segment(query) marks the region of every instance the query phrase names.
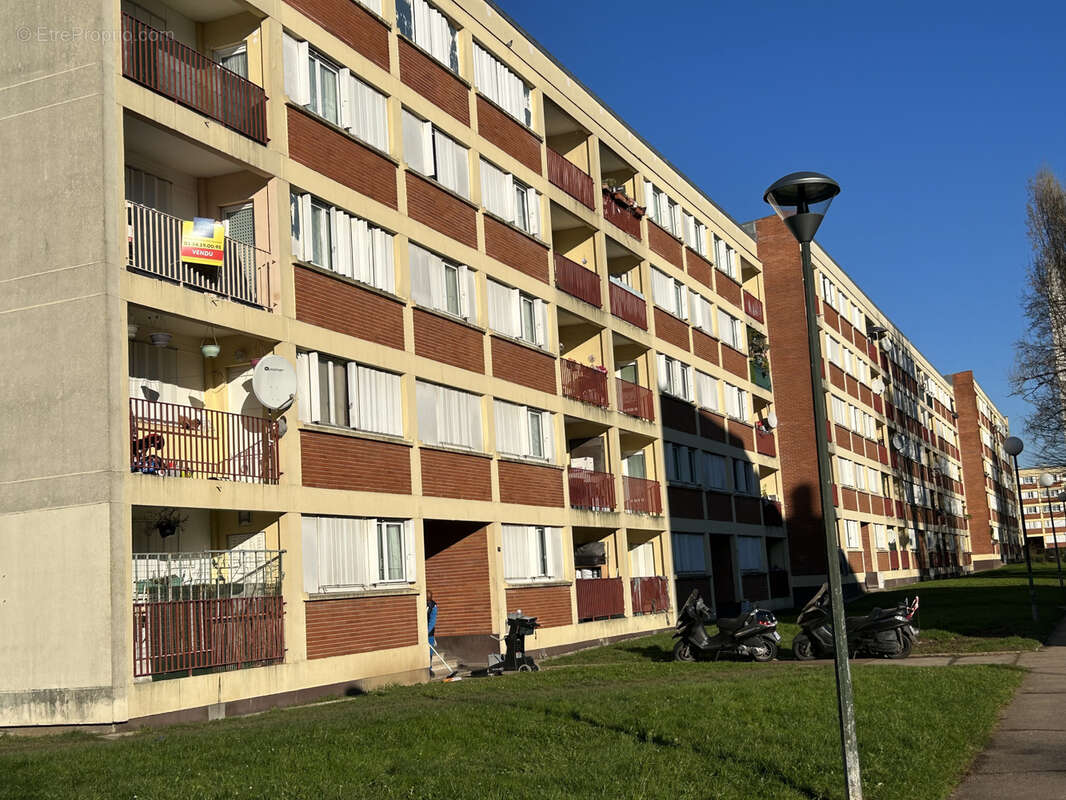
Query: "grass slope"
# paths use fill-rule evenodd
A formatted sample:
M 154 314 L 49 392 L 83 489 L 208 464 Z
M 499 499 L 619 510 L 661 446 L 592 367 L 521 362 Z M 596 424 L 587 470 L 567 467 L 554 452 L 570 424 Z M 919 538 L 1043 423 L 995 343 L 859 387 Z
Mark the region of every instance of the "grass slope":
M 395 688 L 334 703 L 200 725 L 177 726 L 109 740 L 83 735 L 30 739 L 0 738 L 0 797 L 23 800 L 117 798 L 421 798 L 720 798 L 834 798 L 843 796 L 833 674 L 829 667 L 657 663 L 646 661 L 625 665 L 568 668 L 501 678 Z M 999 707 L 1008 700 L 1022 677 L 1018 670 L 996 667 L 912 668 L 869 666 L 854 669 L 858 726 L 868 800 L 938 800 L 947 796 L 991 731 Z

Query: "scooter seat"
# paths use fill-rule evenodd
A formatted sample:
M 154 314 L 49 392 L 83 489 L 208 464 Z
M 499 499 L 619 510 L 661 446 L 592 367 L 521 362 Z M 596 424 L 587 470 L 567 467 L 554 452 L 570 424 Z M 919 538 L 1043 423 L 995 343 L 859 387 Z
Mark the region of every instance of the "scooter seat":
M 715 621 L 720 630 L 732 632 L 740 628 L 746 617 L 742 615 L 741 617 L 731 618 L 720 618 Z

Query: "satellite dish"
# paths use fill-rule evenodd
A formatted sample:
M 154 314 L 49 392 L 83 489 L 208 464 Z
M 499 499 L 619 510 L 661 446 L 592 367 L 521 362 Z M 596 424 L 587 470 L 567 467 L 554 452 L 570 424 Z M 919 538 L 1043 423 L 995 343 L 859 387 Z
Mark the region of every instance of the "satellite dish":
M 255 397 L 266 409 L 281 413 L 290 407 L 296 396 L 297 380 L 295 368 L 285 358 L 275 355 L 269 355 L 260 359 L 253 372 L 252 387 Z
M 778 418 L 775 411 L 771 411 L 768 415 L 765 421 L 766 427 L 771 430 L 777 427 L 778 423 Z
M 891 340 L 885 338 L 881 338 L 880 343 L 881 349 L 886 352 L 890 352 L 893 346 Z
M 896 450 L 901 451 L 903 450 L 906 443 L 905 439 L 902 435 L 897 433 L 892 438 L 892 443 Z
M 882 379 L 878 378 L 873 381 L 871 387 L 873 392 L 877 394 L 882 394 L 885 389 L 885 385 Z

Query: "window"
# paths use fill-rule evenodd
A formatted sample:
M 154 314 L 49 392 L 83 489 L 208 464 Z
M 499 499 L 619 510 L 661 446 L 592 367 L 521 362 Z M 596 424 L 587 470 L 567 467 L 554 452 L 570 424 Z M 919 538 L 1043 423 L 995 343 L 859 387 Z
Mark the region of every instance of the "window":
M 704 452 L 704 484 L 707 488 L 716 489 L 728 489 L 728 466 L 726 457 L 711 453 Z
M 416 304 L 441 311 L 476 323 L 476 293 L 474 272 L 463 265 L 457 265 L 446 261 L 439 256 L 412 243 L 409 248 L 412 299 Z
M 451 446 L 479 451 L 483 450 L 482 439 L 482 425 L 481 398 L 476 395 L 434 384 L 417 381 L 416 386 L 417 411 L 420 440 L 426 444 Z
M 760 490 L 759 486 L 759 482 L 755 472 L 754 466 L 751 462 L 740 459 L 733 459 L 734 473 L 734 489 L 736 493 L 752 495 L 758 495 Z
M 657 354 L 658 378 L 660 391 L 691 402 L 693 398 L 692 391 L 691 367 L 663 354 Z
M 389 292 L 395 292 L 395 252 L 392 234 L 342 210 L 331 206 L 305 193 L 292 192 L 290 196 L 290 211 L 293 254 L 299 259 L 331 270 L 339 274 Z
M 741 421 L 746 422 L 750 416 L 750 404 L 748 392 L 723 381 L 725 400 L 725 408 L 727 415 Z
M 478 90 L 506 112 L 527 127 L 532 127 L 531 91 L 529 86 L 505 65 L 474 41 L 473 47 L 474 65 L 474 84 Z
M 502 544 L 505 581 L 516 582 L 559 579 L 563 577 L 561 529 L 552 527 L 505 524 L 502 527 Z
M 672 547 L 675 573 L 706 573 L 706 555 L 704 547 L 704 536 L 700 534 L 672 533 Z
M 713 309 L 709 301 L 697 292 L 691 290 L 689 306 L 690 318 L 692 325 L 698 328 L 708 335 L 714 337 L 714 332 L 713 328 L 714 322 L 714 316 Z
M 629 549 L 630 563 L 630 575 L 635 578 L 644 577 L 653 577 L 657 575 L 655 564 L 655 557 L 653 541 L 648 541 Z
M 314 516 L 304 515 L 302 521 L 304 591 L 310 594 L 350 591 L 387 583 L 414 582 L 416 573 L 411 520 Z
M 860 543 L 859 522 L 854 520 L 844 520 L 843 523 L 845 531 L 845 544 L 847 549 L 859 549 L 861 545 Z
M 687 212 L 683 212 L 683 221 L 684 227 L 683 231 L 684 241 L 687 246 L 702 256 L 706 256 L 707 245 L 706 226 L 692 215 Z
M 482 159 L 480 165 L 482 201 L 486 210 L 532 235 L 539 235 L 539 212 L 540 202 L 539 195 L 536 191 L 517 180 L 510 174 Z
M 434 7 L 423 0 L 396 0 L 397 27 L 399 32 L 413 42 L 446 67 L 457 74 L 459 70 L 457 39 L 457 31 L 450 21 Z
M 722 342 L 735 350 L 745 352 L 745 339 L 743 325 L 739 319 L 733 317 L 719 308 L 718 312 L 719 338 Z
M 397 436 L 403 436 L 401 381 L 400 376 L 315 352 L 299 352 L 297 358 L 298 390 L 297 394 L 299 418 L 304 421 L 333 425 Z
M 881 494 L 883 482 L 881 478 L 881 473 L 873 468 L 867 466 L 867 489 L 871 494 Z
M 837 304 L 837 293 L 835 285 L 832 282 L 825 274 L 821 274 L 821 279 L 822 297 L 825 303 L 835 308 Z
M 697 370 L 694 372 L 695 378 L 695 384 L 696 402 L 702 408 L 709 410 L 716 411 L 720 411 L 720 404 L 718 394 L 718 381 L 709 375 Z
M 767 572 L 765 540 L 761 537 L 737 536 L 738 565 L 741 572 Z
M 688 319 L 688 311 L 687 294 L 684 284 L 670 277 L 658 269 L 652 268 L 651 271 L 653 302 L 658 306 L 666 310 L 675 316 L 684 319 Z
M 676 237 L 681 237 L 681 222 L 680 207 L 661 190 L 653 185 L 650 181 L 645 180 L 644 185 L 647 216 L 654 221 L 661 227 Z
M 203 408 L 204 361 L 198 352 L 179 350 L 169 347 L 155 347 L 147 342 L 129 341 L 129 385 L 130 397 L 152 401 L 175 403 L 198 408 Z M 146 409 L 142 408 L 141 413 L 161 413 L 157 408 Z
M 171 213 L 172 209 L 171 201 L 172 191 L 172 182 L 135 168 L 127 166 L 125 170 L 125 199 L 165 213 Z
M 423 120 L 404 109 L 402 116 L 402 131 L 404 158 L 408 166 L 421 174 L 434 179 L 448 189 L 467 199 L 470 195 L 468 152 L 466 148 L 440 131 L 428 121 Z
M 842 400 L 834 395 L 831 395 L 831 405 L 833 421 L 837 424 L 846 427 L 848 424 L 848 405 Z
M 496 438 L 496 450 L 503 454 L 525 458 L 554 462 L 554 453 L 552 431 L 552 416 L 549 412 L 498 400 L 494 400 Z
M 841 345 L 833 338 L 827 335 L 825 339 L 826 358 L 831 363 L 838 366 L 842 366 L 842 356 Z
M 668 481 L 690 484 L 698 483 L 698 461 L 697 452 L 689 447 L 667 442 L 664 454 Z
M 855 487 L 855 463 L 849 460 L 839 457 L 837 458 L 838 466 L 838 470 L 839 482 L 844 486 L 851 487 Z
M 548 347 L 547 336 L 547 304 L 542 300 L 487 278 L 488 322 L 489 327 L 502 334 L 544 348 Z
M 340 70 L 316 52 L 308 50 L 308 76 L 309 82 L 306 105 L 313 112 L 335 124 L 339 124 L 340 92 Z
M 739 272 L 737 255 L 736 250 L 722 239 L 717 236 L 714 237 L 715 253 L 715 264 L 716 268 L 726 274 L 735 281 L 739 281 Z

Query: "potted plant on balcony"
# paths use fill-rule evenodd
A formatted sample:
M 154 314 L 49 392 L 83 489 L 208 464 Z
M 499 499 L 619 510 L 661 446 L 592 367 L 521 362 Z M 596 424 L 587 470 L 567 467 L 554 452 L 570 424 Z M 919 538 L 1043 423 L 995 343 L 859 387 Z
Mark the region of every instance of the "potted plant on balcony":
M 769 350 L 769 345 L 766 335 L 760 332 L 749 329 L 749 353 L 751 362 L 758 367 L 762 369 L 766 369 L 768 365 L 767 358 L 767 354 Z

